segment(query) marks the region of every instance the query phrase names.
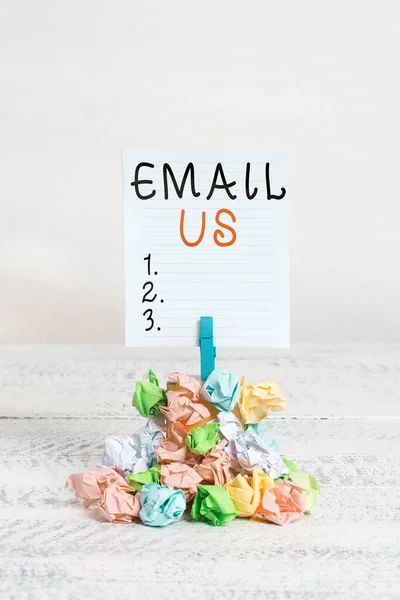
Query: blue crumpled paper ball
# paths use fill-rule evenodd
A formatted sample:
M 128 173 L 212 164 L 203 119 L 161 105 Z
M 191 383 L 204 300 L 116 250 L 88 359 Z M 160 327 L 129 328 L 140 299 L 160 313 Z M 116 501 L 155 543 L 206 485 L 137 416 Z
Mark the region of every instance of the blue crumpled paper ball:
M 205 382 L 201 391 L 202 398 L 213 404 L 221 411 L 232 411 L 238 401 L 240 392 L 240 381 L 238 377 L 220 368 L 216 368 L 209 376 Z
M 171 487 L 167 485 L 159 485 L 154 483 L 150 483 L 143 486 L 140 495 L 141 510 L 140 511 L 140 518 L 145 525 L 157 527 L 163 527 L 172 523 L 180 518 L 186 508 L 186 500 L 182 490 L 175 490 Z

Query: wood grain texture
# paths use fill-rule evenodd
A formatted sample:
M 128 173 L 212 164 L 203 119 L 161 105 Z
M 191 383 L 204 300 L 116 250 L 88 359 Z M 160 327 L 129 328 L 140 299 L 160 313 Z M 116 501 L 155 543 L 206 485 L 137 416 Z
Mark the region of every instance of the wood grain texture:
M 97 418 L 132 415 L 131 401 L 135 380 L 143 378 L 150 366 L 156 371 L 161 381 L 165 381 L 168 374 L 178 368 L 189 374 L 199 375 L 199 357 L 197 348 L 188 348 L 179 352 L 173 349 L 166 351 L 141 351 L 114 346 L 92 347 L 48 347 L 28 348 L 0 347 L 0 387 L 1 391 L 0 416 L 89 416 Z M 299 346 L 289 350 L 241 350 L 235 353 L 225 349 L 218 353 L 218 365 L 247 378 L 252 383 L 270 378 L 278 382 L 287 398 L 286 416 L 333 417 L 386 416 L 399 417 L 400 388 L 397 384 L 400 376 L 400 346 L 383 347 L 376 345 L 370 347 L 350 346 L 345 349 L 331 349 Z
M 206 595 L 210 600 L 255 598 L 308 600 L 376 598 L 391 599 L 400 598 L 400 385 L 400 347 L 352 347 L 344 350 L 304 347 L 288 352 L 224 353 L 218 362 L 255 380 L 269 377 L 277 379 L 288 397 L 288 411 L 273 417 L 271 435 L 279 440 L 281 452 L 318 477 L 322 493 L 313 515 L 285 528 L 240 519 L 216 529 L 187 519 L 161 531 L 140 525 L 113 525 L 99 520 L 95 509 L 84 510 L 71 491 L 62 489 L 66 475 L 97 465 L 105 436 L 112 434 L 133 432 L 143 423 L 129 403 L 136 376 L 141 377 L 150 365 L 162 377 L 178 366 L 193 373 L 198 369 L 197 354 L 188 352 L 147 356 L 117 347 L 74 347 L 0 348 L 0 432 L 0 599 L 152 598 L 193 600 Z

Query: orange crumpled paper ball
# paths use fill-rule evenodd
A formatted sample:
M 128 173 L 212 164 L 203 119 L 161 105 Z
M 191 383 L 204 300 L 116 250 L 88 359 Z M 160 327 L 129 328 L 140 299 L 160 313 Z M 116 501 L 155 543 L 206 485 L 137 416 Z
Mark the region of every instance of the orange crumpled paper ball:
M 284 525 L 292 522 L 302 517 L 306 509 L 306 498 L 301 487 L 294 484 L 287 480 L 283 480 L 277 482 L 273 489 L 265 491 L 262 501 L 255 516 L 261 518 L 279 525 Z
M 237 517 L 252 517 L 260 506 L 265 491 L 274 487 L 274 481 L 266 474 L 254 468 L 251 475 L 245 475 L 239 474 L 231 481 L 224 486 L 231 498 L 237 512 Z

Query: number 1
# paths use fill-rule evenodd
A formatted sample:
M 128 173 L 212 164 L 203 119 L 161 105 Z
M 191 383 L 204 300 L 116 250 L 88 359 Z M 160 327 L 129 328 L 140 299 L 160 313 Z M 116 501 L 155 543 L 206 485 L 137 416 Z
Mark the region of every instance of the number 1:
M 149 252 L 148 256 L 144 257 L 144 260 L 147 261 L 148 261 L 147 270 L 149 276 L 150 274 L 151 265 L 150 267 L 151 258 L 151 254 Z

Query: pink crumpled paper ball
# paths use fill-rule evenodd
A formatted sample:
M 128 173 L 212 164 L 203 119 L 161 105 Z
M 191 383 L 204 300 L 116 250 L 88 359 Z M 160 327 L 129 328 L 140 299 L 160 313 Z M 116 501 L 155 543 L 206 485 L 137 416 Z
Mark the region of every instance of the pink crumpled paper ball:
M 168 485 L 175 489 L 180 489 L 184 492 L 186 501 L 190 501 L 197 494 L 197 485 L 202 482 L 202 477 L 193 468 L 186 464 L 178 463 L 175 462 L 167 465 L 161 465 L 161 485 Z
M 125 479 L 110 467 L 99 467 L 99 468 L 86 472 L 78 473 L 70 475 L 66 480 L 65 487 L 70 487 L 75 490 L 75 496 L 83 500 L 83 504 L 86 508 L 93 503 L 100 500 L 102 497 L 104 490 L 113 483 L 117 483 L 121 485 L 126 485 Z
M 122 486 L 115 482 L 105 489 L 101 500 L 98 507 L 100 513 L 106 520 L 117 523 L 131 523 L 134 518 L 139 518 L 139 513 L 141 508 L 140 501 L 140 493 L 132 494 L 132 488 L 125 483 Z

